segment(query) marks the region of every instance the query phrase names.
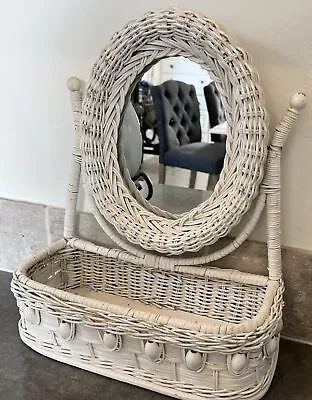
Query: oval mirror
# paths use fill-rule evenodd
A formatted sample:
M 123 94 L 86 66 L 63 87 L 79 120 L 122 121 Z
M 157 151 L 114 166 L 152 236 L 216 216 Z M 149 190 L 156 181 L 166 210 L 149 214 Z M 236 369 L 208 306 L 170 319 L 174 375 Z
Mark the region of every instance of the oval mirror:
M 198 64 L 183 57 L 169 57 L 161 60 L 152 66 L 137 83 L 130 97 L 128 109 L 130 105 L 135 109 L 138 118 L 131 127 L 127 123 L 126 113 L 121 126 L 121 137 L 124 144 L 124 152 L 130 175 L 134 177 L 133 168 L 134 161 L 137 168 L 136 173 L 139 177 L 142 172 L 147 175 L 153 184 L 153 194 L 150 202 L 176 214 L 188 211 L 207 199 L 219 178 L 223 165 L 225 154 L 225 145 L 228 127 L 222 102 L 214 82 L 210 77 L 208 72 Z M 129 147 L 133 149 L 131 153 L 136 156 L 129 160 Z M 138 148 L 137 137 L 141 139 L 141 147 Z M 143 179 L 138 188 L 145 187 Z M 142 149 L 142 154 L 133 154 Z M 146 190 L 141 193 L 146 197 Z
M 247 211 L 258 192 L 263 172 L 267 152 L 268 134 L 267 119 L 257 75 L 251 66 L 249 56 L 234 44 L 211 20 L 191 12 L 171 10 L 147 14 L 140 19 L 131 23 L 113 37 L 109 45 L 102 53 L 94 66 L 83 103 L 81 147 L 82 151 L 82 162 L 86 183 L 93 196 L 98 213 L 113 226 L 122 237 L 146 250 L 151 250 L 170 255 L 177 255 L 188 251 L 195 252 L 203 247 L 214 243 L 229 232 Z M 221 98 L 227 122 L 226 152 L 220 177 L 210 197 L 202 203 L 181 215 L 171 214 L 154 207 L 147 206 L 134 195 L 125 182 L 118 152 L 118 140 L 123 116 L 133 90 L 146 71 L 160 60 L 169 57 L 184 57 L 198 64 L 207 71 Z

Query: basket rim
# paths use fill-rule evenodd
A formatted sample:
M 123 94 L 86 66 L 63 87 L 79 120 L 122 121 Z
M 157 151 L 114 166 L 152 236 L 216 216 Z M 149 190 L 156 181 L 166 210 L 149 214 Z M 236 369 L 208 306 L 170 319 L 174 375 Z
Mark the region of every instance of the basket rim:
M 271 280 L 267 277 L 266 284 L 266 293 L 261 307 L 256 316 L 240 323 L 227 322 L 207 317 L 203 317 L 207 323 L 192 323 L 180 318 L 171 318 L 165 322 L 160 320 L 158 313 L 152 313 L 147 316 L 138 311 L 122 306 L 111 306 L 111 304 L 64 291 L 33 280 L 27 276 L 27 270 L 47 257 L 51 257 L 60 250 L 67 248 L 75 250 L 82 250 L 71 246 L 64 240 L 60 240 L 30 259 L 20 266 L 13 276 L 12 286 L 19 283 L 33 290 L 38 293 L 46 293 L 56 299 L 85 307 L 89 307 L 94 313 L 105 313 L 125 316 L 123 317 L 137 320 L 154 325 L 155 324 L 165 325 L 173 329 L 186 329 L 195 333 L 213 335 L 217 337 L 222 336 L 244 336 L 273 322 L 268 320 L 271 314 L 275 296 L 282 285 L 282 280 Z M 106 252 L 107 256 L 123 259 L 126 254 L 115 249 L 107 249 L 103 248 Z M 256 275 L 244 272 L 239 273 L 244 277 L 246 284 L 246 278 Z M 88 252 L 98 254 L 100 253 L 88 250 Z M 219 269 L 213 268 L 212 273 Z

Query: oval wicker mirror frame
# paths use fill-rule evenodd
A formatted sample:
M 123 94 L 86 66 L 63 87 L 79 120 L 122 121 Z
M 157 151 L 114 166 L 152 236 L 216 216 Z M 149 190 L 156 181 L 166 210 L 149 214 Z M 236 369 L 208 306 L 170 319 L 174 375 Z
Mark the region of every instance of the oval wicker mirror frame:
M 146 250 L 151 250 L 170 255 L 176 255 L 189 251 L 196 251 L 207 245 L 211 245 L 230 231 L 235 226 L 250 207 L 257 194 L 262 177 L 267 153 L 268 135 L 267 115 L 264 107 L 257 74 L 251 66 L 249 56 L 242 50 L 234 45 L 215 23 L 205 17 L 193 13 L 171 9 L 157 13 L 151 12 L 127 25 L 124 29 L 114 35 L 109 45 L 101 54 L 94 66 L 83 103 L 81 140 L 82 162 L 86 184 L 92 195 L 99 213 L 112 225 L 122 237 Z M 125 183 L 121 171 L 118 158 L 118 144 L 119 128 L 123 111 L 135 82 L 147 68 L 160 59 L 175 56 L 184 56 L 199 64 L 208 71 L 221 94 L 229 127 L 227 142 L 227 150 L 222 173 L 213 193 L 209 199 L 187 213 L 180 215 L 171 215 L 155 208 L 144 207 L 143 203 L 136 200 Z

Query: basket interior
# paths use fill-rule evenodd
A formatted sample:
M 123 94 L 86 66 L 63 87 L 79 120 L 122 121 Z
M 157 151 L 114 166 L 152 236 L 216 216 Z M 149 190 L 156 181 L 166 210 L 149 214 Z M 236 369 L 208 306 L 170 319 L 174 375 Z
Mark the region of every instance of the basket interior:
M 256 316 L 263 302 L 266 292 L 266 286 L 234 282 L 227 280 L 220 280 L 188 274 L 184 274 L 162 271 L 99 255 L 87 251 L 69 248 L 64 248 L 51 256 L 33 265 L 27 272 L 29 278 L 49 286 L 102 301 L 114 302 L 119 305 L 129 305 L 129 299 L 143 310 L 152 307 L 164 312 L 172 311 L 189 313 L 197 319 L 197 316 L 206 317 L 237 324 Z

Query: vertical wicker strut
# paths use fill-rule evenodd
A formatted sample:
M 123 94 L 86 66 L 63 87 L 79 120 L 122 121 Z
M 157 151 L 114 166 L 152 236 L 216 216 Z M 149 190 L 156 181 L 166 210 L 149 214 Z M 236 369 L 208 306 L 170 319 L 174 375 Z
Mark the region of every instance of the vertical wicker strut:
M 282 275 L 281 260 L 281 240 L 280 236 L 281 230 L 280 224 L 281 196 L 280 172 L 281 152 L 288 135 L 294 126 L 299 116 L 299 111 L 305 107 L 306 99 L 304 93 L 298 92 L 290 98 L 290 107 L 286 112 L 283 118 L 276 128 L 269 148 L 266 174 L 261 188 L 267 195 L 267 205 L 266 209 L 267 223 L 267 236 L 268 258 L 268 267 L 270 279 L 275 280 L 280 279 Z
M 69 239 L 75 236 L 75 224 L 78 195 L 79 186 L 81 171 L 81 162 L 80 139 L 80 135 L 79 131 L 82 106 L 82 101 L 81 82 L 78 78 L 72 77 L 67 80 L 67 85 L 71 95 L 70 97 L 73 114 L 75 132 L 74 139 L 74 143 L 72 153 L 72 159 L 71 168 L 67 192 L 67 197 L 65 213 L 64 228 L 64 238 Z

